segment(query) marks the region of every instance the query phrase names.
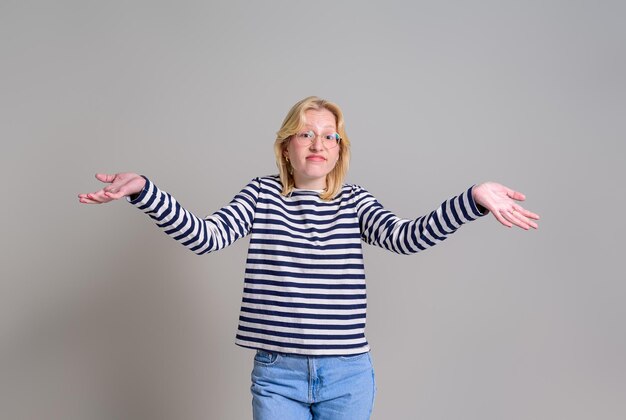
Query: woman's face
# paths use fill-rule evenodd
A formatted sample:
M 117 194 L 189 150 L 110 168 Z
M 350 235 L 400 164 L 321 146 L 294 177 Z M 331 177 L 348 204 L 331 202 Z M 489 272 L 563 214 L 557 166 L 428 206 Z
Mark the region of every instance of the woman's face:
M 324 136 L 336 133 L 337 129 L 335 117 L 333 113 L 326 109 L 319 110 L 306 110 L 305 115 L 305 123 L 300 132 L 312 131 L 315 136 L 310 143 L 302 144 L 302 139 L 296 139 L 296 135 L 289 141 L 284 153 L 291 163 L 296 188 L 321 190 L 326 188 L 326 176 L 335 166 L 339 158 L 340 146 L 328 147 L 324 145 L 323 140 Z

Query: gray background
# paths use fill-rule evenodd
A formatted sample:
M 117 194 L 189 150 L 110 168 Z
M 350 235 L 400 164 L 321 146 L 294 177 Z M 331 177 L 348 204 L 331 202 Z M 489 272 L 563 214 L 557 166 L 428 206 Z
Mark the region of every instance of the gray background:
M 247 239 L 221 252 L 199 258 L 162 234 L 147 217 L 123 201 L 103 206 L 80 206 L 75 194 L 99 189 L 94 172 L 132 171 L 145 174 L 198 215 L 207 215 L 229 201 L 251 178 L 276 172 L 272 149 L 274 135 L 291 104 L 308 95 L 318 95 L 336 101 L 344 110 L 354 152 L 348 182 L 362 184 L 398 215 L 414 218 L 475 183 L 492 179 L 528 194 L 527 207 L 543 216 L 538 231 L 505 229 L 490 216 L 462 228 L 452 239 L 418 256 L 403 257 L 372 247 L 365 248 L 369 293 L 368 334 L 379 388 L 374 419 L 626 419 L 626 317 L 623 259 L 624 211 L 625 5 L 617 1 L 366 2 L 34 1 L 0 0 L 0 117 L 2 196 L 2 234 L 0 298 L 0 419 L 17 419 L 245 419 L 250 417 L 249 377 L 253 352 L 233 345 L 241 293 Z

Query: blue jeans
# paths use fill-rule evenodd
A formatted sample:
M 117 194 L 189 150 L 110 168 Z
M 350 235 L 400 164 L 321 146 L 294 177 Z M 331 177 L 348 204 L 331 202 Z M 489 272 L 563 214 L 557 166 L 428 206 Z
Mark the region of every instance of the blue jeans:
M 369 352 L 351 356 L 304 356 L 280 354 L 257 350 L 254 360 L 251 389 L 254 420 L 365 420 L 370 418 L 376 389 L 373 369 Z

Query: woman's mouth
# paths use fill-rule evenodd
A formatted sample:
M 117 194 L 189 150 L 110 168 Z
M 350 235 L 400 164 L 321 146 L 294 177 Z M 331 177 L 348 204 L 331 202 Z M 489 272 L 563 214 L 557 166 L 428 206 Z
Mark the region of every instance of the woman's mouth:
M 326 160 L 323 156 L 317 155 L 311 155 L 306 158 L 306 159 L 312 161 L 318 162 L 322 162 Z

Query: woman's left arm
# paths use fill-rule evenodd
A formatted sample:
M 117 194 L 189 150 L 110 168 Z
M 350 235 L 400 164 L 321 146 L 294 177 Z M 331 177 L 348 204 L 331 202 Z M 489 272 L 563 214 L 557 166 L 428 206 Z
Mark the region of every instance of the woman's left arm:
M 416 219 L 404 219 L 397 216 L 382 206 L 369 192 L 358 186 L 353 186 L 356 208 L 360 226 L 362 240 L 368 244 L 375 245 L 400 254 L 410 254 L 422 251 L 439 243 L 449 237 L 464 224 L 477 219 L 486 214 L 486 208 L 481 209 L 474 200 L 472 192 L 473 186 L 459 194 L 445 201 L 435 210 Z
M 508 227 L 515 225 L 523 229 L 527 230 L 531 228 L 537 229 L 538 225 L 532 220 L 539 220 L 539 215 L 523 208 L 516 202 L 525 200 L 525 195 L 520 192 L 511 189 L 505 186 L 495 182 L 486 182 L 476 186 L 472 190 L 472 195 L 476 204 L 491 212 L 500 223 Z
M 363 241 L 369 244 L 378 246 L 400 254 L 410 254 L 422 251 L 439 243 L 449 237 L 464 224 L 485 215 L 490 211 L 504 225 L 510 227 L 514 224 L 526 229 L 537 228 L 537 224 L 530 219 L 538 220 L 539 216 L 524 209 L 515 202 L 525 199 L 524 195 L 496 183 L 488 182 L 480 185 L 475 185 L 460 194 L 445 201 L 435 210 L 414 220 L 400 218 L 386 209 L 368 192 L 358 186 L 354 186 L 355 203 Z

